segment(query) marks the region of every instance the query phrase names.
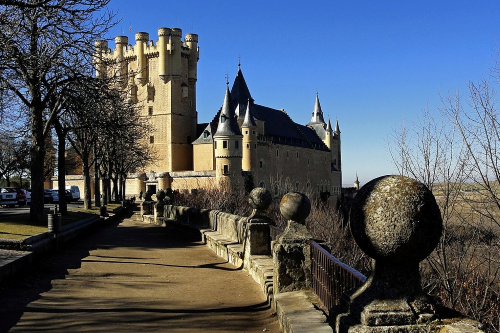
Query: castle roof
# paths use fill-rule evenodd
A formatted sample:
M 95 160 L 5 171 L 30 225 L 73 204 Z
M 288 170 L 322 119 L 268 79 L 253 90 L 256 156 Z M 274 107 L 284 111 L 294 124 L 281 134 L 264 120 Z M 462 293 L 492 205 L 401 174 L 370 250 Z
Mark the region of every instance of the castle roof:
M 225 136 L 240 135 L 241 137 L 241 132 L 238 125 L 235 115 L 234 110 L 230 102 L 231 97 L 230 96 L 229 89 L 230 88 L 226 87 L 226 92 L 222 108 L 220 115 L 216 133 L 215 132 L 214 138 L 218 136 Z
M 253 113 L 252 111 L 253 107 L 251 104 L 250 98 L 248 101 L 246 110 L 244 120 L 242 124 L 242 127 L 253 127 L 257 126 L 254 119 Z
M 314 109 L 313 111 L 311 120 L 308 125 L 319 124 L 325 124 L 323 116 L 323 113 L 320 104 L 318 94 L 316 94 L 316 99 Z
M 235 79 L 230 93 L 227 87 L 226 94 L 223 107 L 206 127 L 194 144 L 213 142 L 213 136 L 224 135 L 241 135 L 236 119 L 236 117 L 245 119 L 243 124 L 250 122 L 254 124 L 256 119 L 265 122 L 262 140 L 269 140 L 274 143 L 328 151 L 329 149 L 322 140 L 325 136 L 326 130 L 324 121 L 320 123 L 310 124 L 308 126 L 297 124 L 283 111 L 255 104 L 244 78 L 241 69 L 239 69 Z M 320 120 L 323 117 L 318 97 L 316 97 L 316 102 L 318 109 L 317 114 L 321 114 Z M 221 124 L 221 119 L 224 114 L 226 118 L 225 122 Z M 247 120 L 247 112 L 250 111 L 250 113 Z M 234 113 L 239 111 L 239 115 Z

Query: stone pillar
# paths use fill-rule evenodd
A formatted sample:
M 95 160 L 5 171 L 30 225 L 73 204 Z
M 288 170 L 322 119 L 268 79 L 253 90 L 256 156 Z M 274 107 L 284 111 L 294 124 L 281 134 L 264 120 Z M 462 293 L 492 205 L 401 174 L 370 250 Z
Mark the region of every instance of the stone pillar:
M 277 293 L 287 292 L 305 289 L 310 289 L 312 286 L 310 241 L 312 237 L 305 225 L 305 219 L 310 215 L 311 205 L 308 197 L 301 193 L 295 192 L 285 194 L 280 203 L 280 210 L 282 215 L 288 222 L 286 229 L 278 238 L 273 247 L 274 279 L 274 292 Z
M 272 196 L 270 192 L 263 188 L 254 188 L 249 195 L 248 201 L 253 209 L 246 226 L 245 253 L 245 263 L 249 263 L 249 255 L 268 255 L 271 253 L 270 240 L 270 233 L 269 226 L 276 224 L 266 215 L 266 211 L 272 202 Z
M 157 201 L 155 205 L 155 218 L 160 217 L 164 217 L 164 211 L 165 203 L 164 198 L 165 200 L 166 195 L 165 191 L 161 190 L 156 193 L 156 195 Z
M 462 318 L 445 319 L 451 315 L 457 317 L 453 311 L 444 308 L 422 290 L 419 271 L 419 262 L 426 258 L 437 246 L 442 232 L 442 220 L 439 208 L 433 195 L 425 185 L 413 179 L 401 176 L 385 176 L 373 180 L 363 186 L 354 199 L 350 221 L 351 232 L 356 242 L 365 253 L 372 258 L 372 273 L 365 283 L 351 295 L 344 295 L 348 301 L 347 312 L 337 315 L 335 331 L 339 333 L 366 333 L 398 332 L 402 333 L 437 332 L 444 328 L 453 332 L 478 332 L 479 324 Z M 465 325 L 463 330 L 460 325 Z

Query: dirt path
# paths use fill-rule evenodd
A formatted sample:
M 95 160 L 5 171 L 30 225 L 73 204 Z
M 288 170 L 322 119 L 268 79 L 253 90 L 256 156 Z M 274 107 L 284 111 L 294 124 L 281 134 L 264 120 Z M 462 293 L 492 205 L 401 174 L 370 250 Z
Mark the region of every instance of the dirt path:
M 204 245 L 187 241 L 165 228 L 142 224 L 133 217 L 119 224 L 103 228 L 44 260 L 23 278 L 0 287 L 0 332 L 28 332 L 39 331 L 64 332 L 279 332 L 279 324 L 269 308 L 260 288 L 246 272 L 238 269 L 217 256 Z

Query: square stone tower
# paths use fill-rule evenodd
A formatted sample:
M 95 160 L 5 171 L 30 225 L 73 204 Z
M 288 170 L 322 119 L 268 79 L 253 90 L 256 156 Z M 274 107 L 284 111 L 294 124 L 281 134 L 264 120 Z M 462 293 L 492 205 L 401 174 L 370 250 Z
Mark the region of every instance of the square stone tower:
M 127 92 L 127 98 L 139 104 L 143 117 L 148 117 L 154 129 L 150 134 L 148 141 L 154 148 L 158 157 L 157 161 L 146 167 L 146 170 L 154 170 L 158 172 L 193 170 L 193 151 L 191 143 L 196 139 L 196 128 L 197 122 L 196 99 L 197 63 L 199 58 L 198 35 L 194 34 L 186 34 L 184 41 L 181 40 L 182 34 L 181 29 L 173 28 L 159 28 L 158 33 L 158 40 L 156 44 L 149 38 L 149 34 L 144 32 L 135 33 L 135 45 L 128 44 L 128 36 L 119 36 L 115 38 L 115 50 L 107 49 L 107 42 L 98 41 L 96 45 L 96 61 L 97 76 L 106 75 L 112 75 L 116 77 L 122 86 Z

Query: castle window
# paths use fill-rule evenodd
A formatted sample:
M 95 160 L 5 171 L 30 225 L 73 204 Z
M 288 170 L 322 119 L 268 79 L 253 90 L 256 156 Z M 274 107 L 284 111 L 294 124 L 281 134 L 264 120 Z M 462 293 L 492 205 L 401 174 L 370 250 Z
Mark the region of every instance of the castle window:
M 254 131 L 253 129 L 252 134 L 255 135 L 256 133 L 255 129 Z
M 227 118 L 228 117 L 224 114 L 222 114 L 220 120 L 221 118 L 221 123 L 225 123 L 225 122 Z
M 148 115 L 151 116 L 153 115 L 153 106 L 149 106 L 148 109 Z
M 261 161 L 259 161 L 259 168 L 262 169 L 263 167 L 263 162 Z
M 154 136 L 150 136 L 150 144 L 154 144 Z
M 251 148 L 250 147 L 249 143 L 248 145 L 247 143 L 247 149 Z
M 307 190 L 311 189 L 310 188 L 310 184 L 311 186 L 310 182 L 307 182 L 306 187 Z
M 187 103 L 188 94 L 188 90 L 189 90 L 187 85 L 183 83 L 182 86 L 182 90 L 181 94 L 182 92 L 182 97 L 183 101 L 186 101 Z
M 223 149 L 228 149 L 228 141 L 225 141 L 224 139 L 223 144 Z
M 296 154 L 296 158 L 298 161 L 299 157 L 299 152 L 297 152 Z
M 295 185 L 295 191 L 298 192 L 299 190 L 299 182 L 296 182 Z
M 310 164 L 310 159 L 308 157 L 307 162 L 308 167 Z
M 286 156 L 288 159 L 289 155 L 289 151 L 286 152 Z
M 264 180 L 263 182 L 262 180 L 259 184 L 259 187 L 264 188 L 266 187 L 265 184 Z
M 235 149 L 239 149 L 239 141 L 235 141 Z
M 223 164 L 223 175 L 229 175 L 229 165 L 225 164 L 224 166 Z
M 254 148 L 256 149 L 257 148 L 257 144 L 254 144 Z
M 208 138 L 209 133 L 206 129 L 203 133 L 203 138 Z
M 245 130 L 245 134 L 248 135 L 249 131 L 248 133 L 248 130 Z
M 277 148 L 276 153 L 276 157 L 279 157 L 279 151 Z

